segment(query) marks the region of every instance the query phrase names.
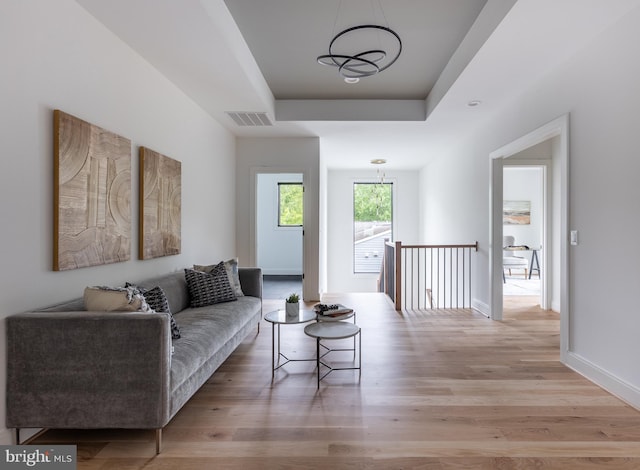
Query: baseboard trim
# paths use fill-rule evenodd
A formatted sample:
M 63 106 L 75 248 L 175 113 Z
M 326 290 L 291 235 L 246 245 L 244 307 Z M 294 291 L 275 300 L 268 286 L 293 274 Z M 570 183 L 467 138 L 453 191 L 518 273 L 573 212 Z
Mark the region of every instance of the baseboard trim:
M 473 299 L 471 304 L 471 308 L 478 311 L 480 313 L 489 318 L 491 317 L 490 313 L 490 309 L 489 305 L 476 299 Z
M 30 441 L 47 431 L 47 428 L 20 428 L 20 439 L 23 445 L 29 444 Z M 12 445 L 16 444 L 15 439 L 16 438 L 15 429 L 9 429 L 5 428 L 0 430 L 0 444 L 5 445 Z
M 640 410 L 640 389 L 615 376 L 579 355 L 573 352 L 568 352 L 565 357 L 566 358 L 565 365 L 620 399 L 636 409 Z
M 284 268 L 280 269 L 276 268 L 264 268 L 262 269 L 263 275 L 277 275 L 298 276 L 302 276 L 302 273 L 295 269 L 288 269 Z
M 14 433 L 9 429 L 5 428 L 0 430 L 0 443 L 3 445 L 12 445 L 15 443 L 14 440 Z

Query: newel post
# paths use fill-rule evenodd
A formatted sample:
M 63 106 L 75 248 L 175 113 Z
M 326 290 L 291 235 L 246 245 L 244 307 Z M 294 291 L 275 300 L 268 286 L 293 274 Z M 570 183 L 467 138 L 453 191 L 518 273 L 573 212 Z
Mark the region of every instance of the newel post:
M 401 293 L 402 279 L 402 271 L 401 267 L 402 261 L 401 250 L 402 245 L 401 241 L 395 241 L 395 281 L 394 298 L 395 307 L 396 311 L 401 311 L 402 309 Z

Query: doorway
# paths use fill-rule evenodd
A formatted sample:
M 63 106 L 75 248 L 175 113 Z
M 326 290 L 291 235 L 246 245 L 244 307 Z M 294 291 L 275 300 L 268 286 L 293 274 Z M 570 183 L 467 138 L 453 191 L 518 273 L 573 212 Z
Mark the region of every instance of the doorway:
M 505 265 L 503 273 L 503 292 L 504 300 L 517 298 L 519 305 L 538 305 L 545 310 L 549 309 L 543 275 L 547 274 L 543 264 L 546 247 L 544 243 L 548 237 L 546 230 L 550 227 L 546 205 L 547 172 L 548 166 L 546 158 L 539 165 L 521 164 L 517 155 L 505 160 L 503 171 L 503 227 L 504 247 L 510 246 L 503 254 Z M 548 140 L 524 152 L 532 152 L 532 157 L 538 156 L 550 158 L 552 149 L 551 140 Z
M 545 163 L 547 170 L 547 183 L 545 191 L 547 198 L 545 209 L 548 226 L 544 231 L 542 244 L 545 248 L 542 252 L 541 261 L 543 289 L 548 295 L 544 305 L 560 314 L 560 335 L 561 359 L 565 361 L 569 348 L 569 324 L 570 320 L 568 258 L 568 198 L 569 188 L 568 169 L 569 115 L 566 114 L 498 149 L 491 153 L 490 228 L 490 317 L 495 320 L 503 320 L 503 259 L 503 187 L 504 167 L 512 163 L 535 165 L 543 164 L 540 160 L 531 159 L 531 154 L 527 155 L 527 150 L 534 148 L 539 144 L 550 145 L 551 157 L 549 162 Z M 510 159 L 520 154 L 520 158 Z
M 257 173 L 256 178 L 256 262 L 263 270 L 263 298 L 268 299 L 283 299 L 292 293 L 297 293 L 302 299 L 303 287 L 303 234 L 304 230 L 303 173 Z

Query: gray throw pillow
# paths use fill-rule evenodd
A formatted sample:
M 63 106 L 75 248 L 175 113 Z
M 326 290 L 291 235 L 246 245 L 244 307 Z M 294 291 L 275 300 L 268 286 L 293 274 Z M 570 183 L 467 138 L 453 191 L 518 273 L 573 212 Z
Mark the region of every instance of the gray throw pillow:
M 238 265 L 238 258 L 234 258 L 224 262 L 226 271 L 229 278 L 230 283 L 237 297 L 244 296 L 241 286 L 239 278 Z

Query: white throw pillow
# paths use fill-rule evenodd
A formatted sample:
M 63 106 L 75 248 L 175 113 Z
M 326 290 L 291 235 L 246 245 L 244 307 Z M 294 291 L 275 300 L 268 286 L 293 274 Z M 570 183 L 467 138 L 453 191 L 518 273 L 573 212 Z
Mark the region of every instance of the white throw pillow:
M 133 289 L 127 288 L 95 286 L 91 287 L 86 287 L 84 291 L 84 302 L 86 311 L 148 311 L 149 307 L 144 298 L 141 294 L 133 292 Z

